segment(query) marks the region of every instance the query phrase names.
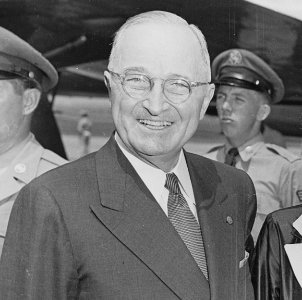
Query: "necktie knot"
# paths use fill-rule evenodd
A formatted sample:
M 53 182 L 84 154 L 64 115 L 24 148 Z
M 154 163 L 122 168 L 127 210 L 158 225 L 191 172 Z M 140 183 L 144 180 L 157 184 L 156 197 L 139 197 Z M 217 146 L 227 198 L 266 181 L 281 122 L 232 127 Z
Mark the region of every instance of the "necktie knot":
M 229 149 L 229 150 L 226 155 L 225 160 L 225 164 L 232 165 L 230 166 L 235 166 L 236 164 L 236 158 L 239 154 L 239 153 L 238 149 L 234 147 L 234 148 Z
M 166 179 L 165 188 L 167 188 L 168 189 L 170 193 L 175 194 L 179 194 L 181 193 L 180 188 L 178 182 L 178 177 L 173 173 L 167 173 L 166 175 Z

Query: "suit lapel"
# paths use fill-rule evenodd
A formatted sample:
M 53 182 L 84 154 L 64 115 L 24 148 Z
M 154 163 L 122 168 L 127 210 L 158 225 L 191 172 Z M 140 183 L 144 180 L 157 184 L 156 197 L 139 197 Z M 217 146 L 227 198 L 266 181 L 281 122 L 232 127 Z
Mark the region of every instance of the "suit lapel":
M 112 138 L 107 145 L 96 154 L 96 166 L 101 204 L 97 204 L 91 205 L 91 208 L 99 220 L 127 247 L 161 279 L 179 298 L 196 299 L 204 294 L 206 300 L 209 296 L 208 283 L 186 247 L 170 222 L 158 204 L 126 158 L 122 153 Z
M 219 299 L 222 291 L 224 296 L 231 292 L 232 280 L 236 280 L 233 270 L 236 265 L 234 261 L 235 255 L 234 256 L 236 244 L 234 241 L 235 236 L 234 231 L 234 227 L 226 222 L 227 216 L 233 216 L 234 211 L 227 205 L 230 196 L 226 194 L 226 190 L 221 181 L 217 173 L 215 173 L 215 168 L 206 161 L 202 162 L 200 158 L 193 163 L 194 158 L 189 154 L 186 153 L 186 158 L 191 178 L 199 221 L 201 228 L 204 241 L 208 269 L 211 294 L 211 299 Z M 226 245 L 232 245 L 227 248 Z

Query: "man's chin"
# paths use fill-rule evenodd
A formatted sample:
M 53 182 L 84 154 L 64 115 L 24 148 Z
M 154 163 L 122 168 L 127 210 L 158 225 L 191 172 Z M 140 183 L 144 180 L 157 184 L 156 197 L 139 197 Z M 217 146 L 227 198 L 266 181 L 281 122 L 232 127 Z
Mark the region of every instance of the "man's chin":
M 165 146 L 160 147 L 159 145 L 152 145 L 149 144 L 145 145 L 140 146 L 142 147 L 137 147 L 136 150 L 138 154 L 145 156 L 153 157 L 156 156 L 162 156 L 170 153 L 171 151 L 171 149 L 169 149 Z

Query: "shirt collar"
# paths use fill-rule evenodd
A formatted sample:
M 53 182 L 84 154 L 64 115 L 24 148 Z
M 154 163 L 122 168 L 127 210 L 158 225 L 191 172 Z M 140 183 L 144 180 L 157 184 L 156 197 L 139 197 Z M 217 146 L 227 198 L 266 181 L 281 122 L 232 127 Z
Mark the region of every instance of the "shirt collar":
M 254 137 L 239 147 L 238 148 L 239 153 L 240 157 L 243 161 L 249 161 L 258 151 L 262 146 L 263 148 L 264 142 L 263 135 L 260 133 Z M 225 154 L 230 150 L 233 146 L 232 147 L 228 141 L 226 144 L 225 150 Z
M 115 139 L 119 147 L 123 153 L 132 165 L 138 174 L 151 192 L 156 199 L 160 197 L 163 191 L 166 179 L 166 173 L 162 170 L 154 166 L 148 164 L 137 157 L 131 153 L 123 146 L 119 136 L 115 132 Z M 190 199 L 194 199 L 193 191 L 191 185 L 190 177 L 185 158 L 183 150 L 181 150 L 178 161 L 176 165 L 169 173 L 174 173 L 178 178 L 181 187 L 183 191 Z
M 181 150 L 181 151 L 178 162 L 174 169 L 170 172 L 176 173 L 175 174 L 178 178 L 180 185 L 183 191 L 190 199 L 194 199 L 194 197 L 191 183 L 190 176 L 187 166 L 186 161 L 183 150 Z

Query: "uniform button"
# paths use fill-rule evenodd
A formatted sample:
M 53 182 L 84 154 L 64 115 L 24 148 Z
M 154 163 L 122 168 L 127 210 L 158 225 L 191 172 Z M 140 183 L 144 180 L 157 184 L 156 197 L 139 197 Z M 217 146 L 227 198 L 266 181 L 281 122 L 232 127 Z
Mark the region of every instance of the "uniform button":
M 26 170 L 26 165 L 22 163 L 18 163 L 20 164 L 15 165 L 14 169 L 16 173 L 24 173 Z
M 232 225 L 233 223 L 233 218 L 231 216 L 227 216 L 226 221 L 229 225 Z

